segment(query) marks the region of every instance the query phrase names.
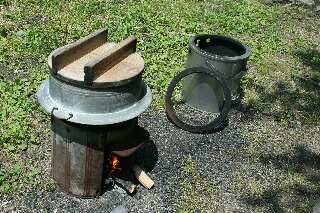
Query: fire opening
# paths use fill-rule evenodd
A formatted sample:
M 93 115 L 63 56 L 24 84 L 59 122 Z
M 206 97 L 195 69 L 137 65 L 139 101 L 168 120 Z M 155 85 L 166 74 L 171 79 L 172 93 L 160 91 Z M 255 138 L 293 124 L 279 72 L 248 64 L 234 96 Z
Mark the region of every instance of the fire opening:
M 117 156 L 111 153 L 109 153 L 108 160 L 106 166 L 106 173 L 109 178 L 113 176 L 116 171 L 121 172 L 124 170 L 121 168 L 120 167 L 121 164 Z
M 134 162 L 133 158 L 129 157 L 118 157 L 116 154 L 110 153 L 106 156 L 107 158 L 105 168 L 105 178 L 106 176 L 105 183 L 107 185 L 112 185 L 116 184 L 125 189 L 128 193 L 132 194 L 135 190 L 136 192 L 138 182 L 140 182 L 145 188 L 150 189 L 153 187 L 154 183 L 146 173 Z

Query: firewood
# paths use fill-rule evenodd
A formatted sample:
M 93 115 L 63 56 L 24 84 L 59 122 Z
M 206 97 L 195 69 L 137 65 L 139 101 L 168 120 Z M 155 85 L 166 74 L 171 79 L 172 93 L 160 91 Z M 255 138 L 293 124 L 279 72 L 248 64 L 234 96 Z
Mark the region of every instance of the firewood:
M 131 169 L 133 170 L 135 175 L 138 180 L 145 188 L 150 189 L 153 187 L 154 183 L 154 181 L 152 181 L 150 177 L 138 166 L 133 160 L 131 160 L 130 165 Z
M 129 193 L 131 194 L 135 192 L 137 188 L 137 185 L 133 183 L 130 181 L 119 178 L 114 178 L 115 183 L 124 189 Z

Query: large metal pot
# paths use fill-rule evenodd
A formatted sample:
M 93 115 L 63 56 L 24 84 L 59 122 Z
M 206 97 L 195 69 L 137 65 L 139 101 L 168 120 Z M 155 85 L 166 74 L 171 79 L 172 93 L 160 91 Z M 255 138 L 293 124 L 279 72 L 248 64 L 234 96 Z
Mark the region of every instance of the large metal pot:
M 40 103 L 46 111 L 50 112 L 59 119 L 64 119 L 75 123 L 93 125 L 104 125 L 118 123 L 128 120 L 138 116 L 147 109 L 151 102 L 152 98 L 151 92 L 147 85 L 141 80 L 141 75 L 133 81 L 125 84 L 114 87 L 100 88 L 90 88 L 79 85 L 72 84 L 64 81 L 50 74 L 49 79 L 45 80 L 39 89 L 38 94 L 38 99 Z
M 202 35 L 197 35 L 190 38 L 189 43 L 189 50 L 187 58 L 186 68 L 201 67 L 207 68 L 220 75 L 224 78 L 233 95 L 237 92 L 241 77 L 246 74 L 246 66 L 250 53 L 248 46 L 234 39 L 225 36 L 204 34 Z M 221 108 L 224 100 L 222 88 L 219 83 L 215 79 L 206 77 L 208 76 L 200 73 L 184 78 L 182 93 L 184 101 L 189 105 L 197 109 L 215 113 L 219 112 L 219 107 Z M 206 104 L 202 104 L 204 99 Z M 212 97 L 209 100 L 208 97 Z

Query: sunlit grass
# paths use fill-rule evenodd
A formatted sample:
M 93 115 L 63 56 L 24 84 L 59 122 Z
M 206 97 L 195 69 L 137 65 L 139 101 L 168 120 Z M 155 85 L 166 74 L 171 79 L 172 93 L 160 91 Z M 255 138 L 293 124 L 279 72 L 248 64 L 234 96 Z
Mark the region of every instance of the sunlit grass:
M 160 1 L 100 0 L 64 1 L 50 0 L 44 1 L 0 0 L 0 81 L 0 147 L 2 151 L 0 155 L 14 159 L 26 150 L 43 143 L 43 135 L 39 134 L 48 130 L 39 129 L 39 114 L 44 115 L 43 111 L 37 104 L 34 96 L 41 82 L 48 76 L 47 57 L 54 49 L 72 42 L 100 28 L 109 28 L 109 41 L 117 42 L 131 35 L 135 35 L 138 39 L 137 50 L 145 60 L 145 72 L 143 78 L 150 87 L 154 96 L 153 107 L 159 110 L 164 110 L 164 95 L 168 85 L 174 76 L 184 69 L 190 37 L 196 34 L 218 34 L 232 37 L 246 43 L 252 52 L 248 62 L 248 73 L 242 80 L 243 97 L 240 103 L 246 108 L 270 117 L 282 125 L 295 124 L 319 125 L 320 107 L 320 18 L 301 5 L 265 4 L 261 1 L 245 0 L 234 1 L 227 0 L 198 1 L 194 0 Z M 32 178 L 37 179 L 41 174 L 36 168 L 29 179 L 24 173 L 26 166 L 16 165 L 17 160 L 12 160 L 12 164 L 0 165 L 0 177 L 1 192 L 10 192 L 18 179 L 24 184 L 32 184 Z M 195 169 L 191 158 L 185 162 L 185 170 L 192 178 L 183 182 L 185 194 L 193 189 L 188 185 L 195 179 L 204 184 L 190 195 L 185 197 L 185 203 L 179 203 L 182 209 L 192 202 L 192 196 L 198 193 L 200 189 L 205 189 L 210 185 L 187 168 Z M 251 186 L 252 192 L 261 193 L 255 182 Z M 253 147 L 252 153 L 260 153 Z M 44 121 L 50 118 L 46 114 Z M 249 139 L 256 138 L 251 134 Z

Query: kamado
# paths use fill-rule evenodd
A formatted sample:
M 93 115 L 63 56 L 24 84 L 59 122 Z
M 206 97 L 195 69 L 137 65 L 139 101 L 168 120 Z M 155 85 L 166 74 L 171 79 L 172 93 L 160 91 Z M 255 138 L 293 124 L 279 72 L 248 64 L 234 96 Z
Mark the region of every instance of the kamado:
M 48 65 L 50 73 L 49 78 L 42 83 L 37 94 L 40 104 L 46 111 L 51 113 L 52 172 L 53 178 L 62 189 L 76 196 L 83 197 L 89 197 L 100 195 L 102 191 L 104 166 L 107 158 L 106 153 L 111 152 L 119 156 L 130 156 L 144 141 L 148 140 L 148 132 L 137 125 L 138 116 L 148 108 L 152 100 L 152 95 L 150 89 L 142 80 L 142 74 L 144 70 L 144 60 L 136 51 L 136 38 L 132 36 L 118 43 L 107 42 L 107 29 L 101 29 L 69 45 L 53 50 L 48 59 Z

